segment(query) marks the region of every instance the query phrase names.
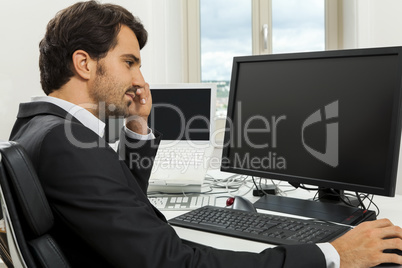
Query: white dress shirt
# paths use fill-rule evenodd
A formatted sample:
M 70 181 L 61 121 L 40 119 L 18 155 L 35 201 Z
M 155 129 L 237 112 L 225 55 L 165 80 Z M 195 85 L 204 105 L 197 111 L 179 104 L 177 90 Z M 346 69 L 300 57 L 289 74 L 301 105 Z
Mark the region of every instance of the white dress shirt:
M 61 99 L 53 97 L 47 96 L 41 96 L 37 97 L 33 97 L 32 100 L 34 102 L 42 101 L 43 102 L 48 102 L 60 107 L 73 116 L 85 126 L 92 130 L 94 132 L 101 137 L 103 137 L 105 132 L 105 123 L 95 116 L 89 111 L 82 107 Z M 124 130 L 127 136 L 131 138 L 139 140 L 143 140 L 154 139 L 155 137 L 151 129 L 148 128 L 148 135 L 142 135 L 134 132 L 130 130 L 124 126 Z

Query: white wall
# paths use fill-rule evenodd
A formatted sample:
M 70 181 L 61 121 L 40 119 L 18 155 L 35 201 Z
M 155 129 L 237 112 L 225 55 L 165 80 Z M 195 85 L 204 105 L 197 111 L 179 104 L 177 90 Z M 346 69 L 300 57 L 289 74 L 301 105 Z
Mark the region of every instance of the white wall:
M 0 139 L 7 140 L 16 117 L 19 103 L 29 101 L 31 96 L 38 95 L 43 95 L 40 84 L 38 61 L 39 56 L 38 45 L 44 34 L 47 23 L 60 10 L 76 2 L 75 0 L 34 0 L 16 1 L 0 0 L 0 126 Z M 100 2 L 112 2 L 123 6 L 141 19 L 149 33 L 149 40 L 142 52 L 142 68 L 145 79 L 150 83 L 173 83 L 182 82 L 182 50 L 181 27 L 182 22 L 181 15 L 181 0 L 154 0 L 150 1 L 134 0 L 112 0 Z
M 370 47 L 393 46 L 402 46 L 402 18 L 401 14 L 402 6 L 402 1 L 398 0 L 343 0 L 343 32 L 344 48 L 359 48 Z
M 389 46 L 402 46 L 402 18 L 401 14 L 402 6 L 402 1 L 398 0 L 343 0 L 343 48 L 363 48 Z M 402 194 L 402 151 L 400 148 L 400 154 L 398 175 L 397 192 L 398 194 Z

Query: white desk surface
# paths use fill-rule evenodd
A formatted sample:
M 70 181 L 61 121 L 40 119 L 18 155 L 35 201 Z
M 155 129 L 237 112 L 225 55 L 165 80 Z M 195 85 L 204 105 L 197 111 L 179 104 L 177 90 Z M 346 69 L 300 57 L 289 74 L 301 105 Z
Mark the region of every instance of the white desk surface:
M 173 226 L 180 238 L 221 249 L 233 250 L 237 251 L 260 252 L 266 248 L 275 246 L 269 244 L 247 240 L 205 232 Z M 394 197 L 387 197 L 375 196 L 374 201 L 380 209 L 380 213 L 378 218 L 388 218 L 396 225 L 402 226 L 402 195 L 398 195 Z M 312 194 L 304 190 L 298 190 L 288 193 L 288 197 L 303 197 L 307 198 L 312 197 Z M 187 211 L 162 211 L 168 220 L 170 219 L 186 212 Z M 259 198 L 253 197 L 251 193 L 246 196 L 253 202 Z M 217 206 L 224 206 L 225 199 L 219 199 Z M 264 212 L 263 210 L 259 210 L 259 212 Z M 373 207 L 369 209 L 374 209 Z

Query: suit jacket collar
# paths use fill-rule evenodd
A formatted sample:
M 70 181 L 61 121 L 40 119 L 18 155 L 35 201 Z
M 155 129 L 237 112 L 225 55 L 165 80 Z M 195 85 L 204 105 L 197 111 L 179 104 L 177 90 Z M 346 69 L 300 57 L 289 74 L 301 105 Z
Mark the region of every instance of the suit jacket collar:
M 49 114 L 57 116 L 62 118 L 66 118 L 68 114 L 65 110 L 61 108 L 54 104 L 46 102 L 31 102 L 27 103 L 21 103 L 19 107 L 19 111 L 17 117 L 18 118 L 23 119 L 21 118 L 33 117 L 39 115 L 47 115 Z
M 19 107 L 19 111 L 16 118 L 20 119 L 32 117 L 40 115 L 52 115 L 57 116 L 70 121 L 75 122 L 82 124 L 80 121 L 63 109 L 56 105 L 48 102 L 41 102 L 37 102 L 21 103 Z
M 100 120 L 93 115 L 87 110 L 72 103 L 59 99 L 51 97 L 46 96 L 44 97 L 35 97 L 32 102 L 28 103 L 24 103 L 20 105 L 20 110 L 17 116 L 19 118 L 29 117 L 33 117 L 37 115 L 54 115 L 62 118 L 65 120 L 73 122 L 78 122 L 91 130 L 101 137 L 105 136 L 105 123 Z

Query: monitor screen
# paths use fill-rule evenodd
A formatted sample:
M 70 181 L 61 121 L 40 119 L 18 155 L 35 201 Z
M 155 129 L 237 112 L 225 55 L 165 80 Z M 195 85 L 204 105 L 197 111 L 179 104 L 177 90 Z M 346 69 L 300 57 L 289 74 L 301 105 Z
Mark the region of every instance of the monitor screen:
M 213 120 L 214 106 L 214 94 L 216 94 L 215 86 L 207 84 L 177 84 L 173 85 L 151 85 L 151 89 L 153 105 L 148 121 L 151 128 L 163 133 L 162 140 L 175 140 L 210 141 L 211 131 L 211 125 Z
M 402 47 L 382 48 L 252 56 L 234 58 L 222 163 L 221 170 L 231 172 L 318 186 L 391 196 L 395 193 L 400 137 Z

